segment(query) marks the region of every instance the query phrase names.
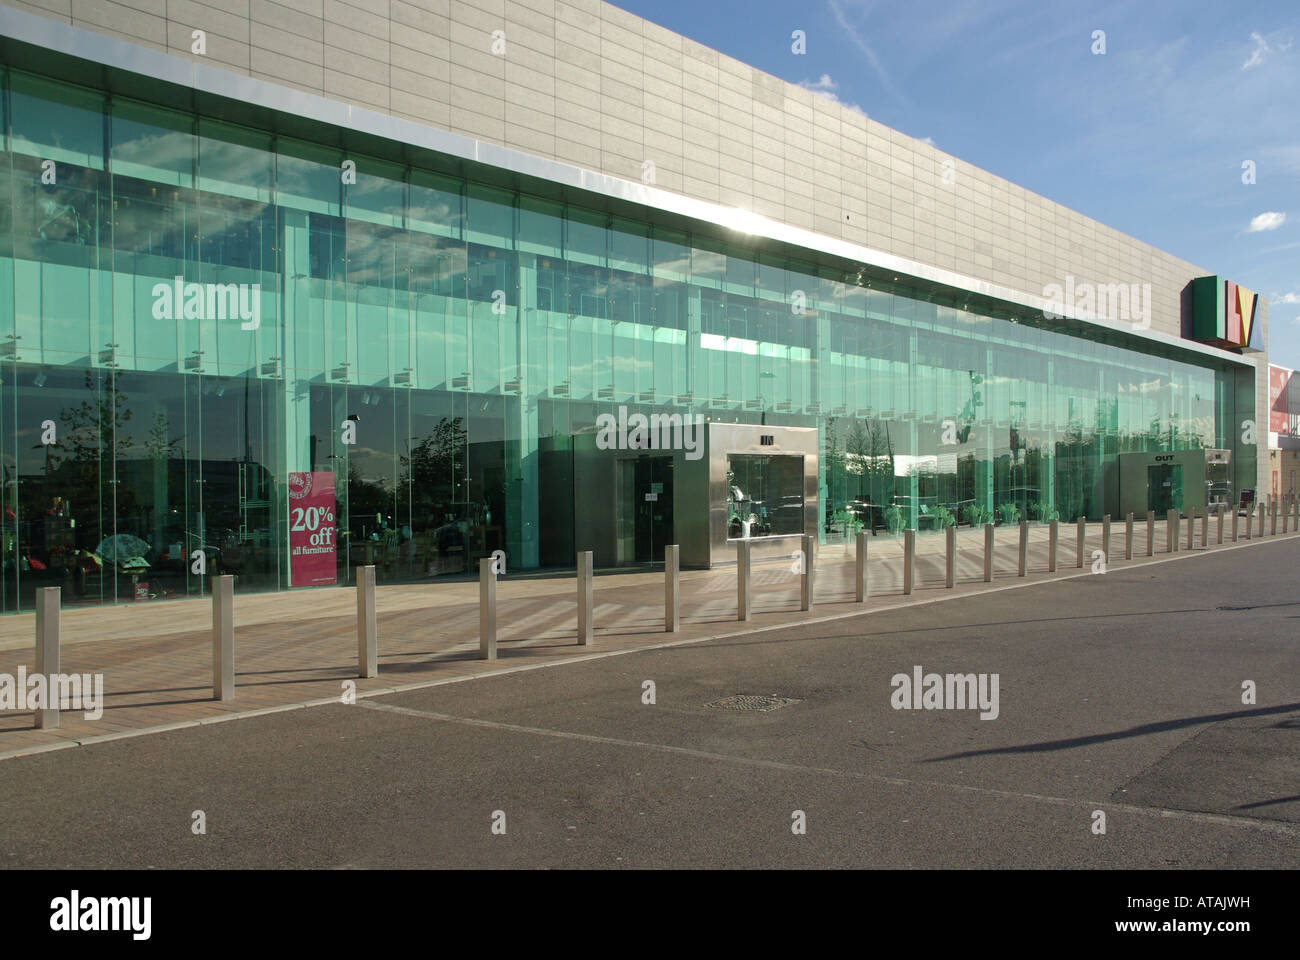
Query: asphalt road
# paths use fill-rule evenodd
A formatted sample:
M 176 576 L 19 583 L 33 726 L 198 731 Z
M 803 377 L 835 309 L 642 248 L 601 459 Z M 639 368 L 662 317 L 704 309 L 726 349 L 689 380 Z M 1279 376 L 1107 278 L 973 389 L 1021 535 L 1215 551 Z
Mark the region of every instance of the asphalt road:
M 1220 551 L 1185 560 L 801 628 L 539 669 L 343 705 L 312 708 L 0 762 L 0 867 L 130 868 L 643 867 L 1189 867 L 1297 868 L 1300 858 L 1300 545 L 1295 540 Z M 891 677 L 922 671 L 998 675 L 997 719 L 982 720 L 974 710 L 895 710 Z M 708 707 L 719 697 L 777 695 L 798 701 L 766 713 Z M 1243 705 L 1243 681 L 1254 681 L 1257 701 Z M 206 835 L 191 832 L 196 809 L 206 816 Z M 793 833 L 794 811 L 804 811 L 806 833 Z M 642 703 L 646 680 L 655 684 L 655 704 Z M 1105 834 L 1093 833 L 1098 809 L 1105 814 Z M 504 834 L 492 832 L 496 810 L 504 815 Z

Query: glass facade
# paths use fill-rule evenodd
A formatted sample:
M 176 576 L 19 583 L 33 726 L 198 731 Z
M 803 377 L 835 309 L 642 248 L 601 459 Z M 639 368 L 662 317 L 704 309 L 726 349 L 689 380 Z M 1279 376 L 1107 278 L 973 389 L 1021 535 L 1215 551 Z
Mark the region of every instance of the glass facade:
M 642 212 L 639 217 L 500 188 L 440 166 L 365 155 L 242 127 L 9 70 L 4 77 L 4 154 L 0 174 L 0 462 L 4 467 L 0 610 L 30 609 L 35 587 L 61 585 L 68 602 L 108 602 L 203 593 L 206 573 L 236 573 L 239 591 L 288 588 L 299 542 L 289 499 L 312 485 L 299 475 L 333 474 L 337 582 L 350 582 L 353 565 L 374 562 L 381 582 L 475 571 L 478 558 L 503 549 L 511 570 L 574 564 L 574 438 L 608 410 L 697 412 L 712 420 L 818 427 L 822 440 L 818 536 L 834 543 L 864 523 L 879 531 L 939 529 L 947 523 L 1100 516 L 1107 506 L 1107 467 L 1122 450 L 1229 448 L 1241 486 L 1254 486 L 1255 448 L 1239 444 L 1239 423 L 1253 411 L 1254 379 L 1236 366 L 1106 333 L 1106 341 L 1072 336 L 1021 309 L 969 305 L 961 294 L 913 287 L 856 265 Z

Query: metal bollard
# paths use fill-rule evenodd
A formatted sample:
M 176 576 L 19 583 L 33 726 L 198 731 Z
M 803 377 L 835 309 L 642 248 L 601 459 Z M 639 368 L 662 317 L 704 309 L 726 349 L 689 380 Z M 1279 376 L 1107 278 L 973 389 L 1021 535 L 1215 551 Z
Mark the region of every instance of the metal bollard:
M 945 584 L 947 589 L 952 589 L 955 584 L 956 540 L 956 526 L 952 525 L 945 528 L 946 548 Z
M 1216 542 L 1219 546 L 1223 543 L 1224 529 L 1224 505 L 1219 503 L 1217 511 L 1217 533 Z
M 1019 525 L 1018 558 L 1018 576 L 1024 577 L 1027 572 L 1028 522 L 1022 520 Z
M 376 607 L 375 568 L 372 564 L 356 567 L 357 607 L 358 665 L 360 678 L 373 678 L 378 674 L 377 657 L 377 612 Z
M 1177 548 L 1177 544 L 1178 532 L 1176 528 L 1176 511 L 1172 510 L 1167 511 L 1166 520 L 1166 553 L 1173 553 Z
M 1103 529 L 1102 542 L 1103 562 L 1108 565 L 1110 560 L 1111 528 L 1111 516 L 1107 513 L 1103 518 Z
M 677 632 L 680 627 L 680 558 L 679 544 L 665 546 L 665 632 Z
M 857 545 L 855 577 L 855 596 L 856 602 L 864 602 L 869 594 L 868 569 L 868 545 L 869 539 L 866 533 L 859 531 L 856 537 Z
M 800 584 L 801 611 L 808 611 L 813 610 L 815 579 L 814 555 L 815 539 L 812 535 L 805 534 L 802 538 L 803 568 Z
M 1270 536 L 1275 536 L 1277 533 L 1277 523 L 1278 509 L 1276 499 L 1272 499 L 1270 502 Z
M 1081 516 L 1077 520 L 1076 568 L 1082 569 L 1084 565 L 1085 544 L 1086 536 L 1086 518 Z
M 1233 542 L 1237 542 L 1239 538 L 1239 530 L 1240 510 L 1239 506 L 1234 504 L 1232 507 L 1232 530 L 1231 537 Z M 1246 538 L 1249 539 L 1250 529 L 1249 514 L 1246 532 Z
M 1050 522 L 1049 531 L 1049 572 L 1056 572 L 1058 559 L 1059 523 L 1058 519 L 1053 518 Z
M 495 660 L 497 655 L 496 585 L 495 561 L 490 557 L 480 559 L 480 657 L 485 660 Z M 581 555 L 579 555 L 579 569 L 581 569 Z
M 994 540 L 994 525 L 991 523 L 986 523 L 984 527 L 985 540 L 984 551 L 984 582 L 992 582 L 993 566 Z
M 1134 514 L 1130 512 L 1126 515 L 1125 524 L 1125 560 L 1132 560 L 1132 554 L 1134 531 Z
M 1190 551 L 1194 549 L 1194 538 L 1195 522 L 1196 518 L 1194 513 L 1189 511 L 1187 519 L 1188 521 L 1186 549 Z
M 915 544 L 915 531 L 909 529 L 904 532 L 904 556 L 903 579 L 903 594 L 908 596 L 912 593 L 914 584 Z
M 737 545 L 738 620 L 743 621 L 749 620 L 751 616 L 751 543 L 741 540 Z
M 1148 511 L 1147 516 L 1147 547 L 1146 554 L 1149 558 L 1154 555 L 1154 540 L 1155 518 L 1154 511 Z
M 1201 543 L 1202 549 L 1208 549 L 1208 507 L 1201 515 Z
M 1265 506 L 1263 502 L 1260 502 L 1258 506 L 1258 515 L 1259 521 L 1258 530 L 1258 534 L 1261 538 L 1264 536 L 1265 524 Z
M 60 725 L 60 707 L 58 685 L 50 679 L 61 671 L 60 630 L 60 604 L 61 588 L 55 587 L 37 588 L 35 600 L 35 671 L 45 679 L 45 706 L 35 710 L 35 729 L 57 729 Z
M 592 551 L 585 551 L 578 555 L 578 628 L 577 645 L 592 646 L 594 637 L 593 584 L 594 560 Z
M 220 701 L 231 701 L 234 695 L 233 634 L 233 575 L 221 575 L 214 578 L 212 590 L 213 606 L 213 698 Z

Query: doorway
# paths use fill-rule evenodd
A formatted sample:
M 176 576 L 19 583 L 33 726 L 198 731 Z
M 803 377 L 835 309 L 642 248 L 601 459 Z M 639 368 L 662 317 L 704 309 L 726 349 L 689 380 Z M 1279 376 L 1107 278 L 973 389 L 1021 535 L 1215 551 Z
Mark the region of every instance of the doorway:
M 1183 508 L 1183 469 L 1181 465 L 1165 464 L 1148 466 L 1148 486 L 1147 495 L 1148 509 L 1159 515 L 1165 514 L 1170 510 L 1175 510 L 1181 513 Z
M 644 457 L 633 460 L 620 460 L 617 464 L 617 562 L 621 564 L 644 563 L 662 560 L 664 546 L 673 542 L 673 457 Z

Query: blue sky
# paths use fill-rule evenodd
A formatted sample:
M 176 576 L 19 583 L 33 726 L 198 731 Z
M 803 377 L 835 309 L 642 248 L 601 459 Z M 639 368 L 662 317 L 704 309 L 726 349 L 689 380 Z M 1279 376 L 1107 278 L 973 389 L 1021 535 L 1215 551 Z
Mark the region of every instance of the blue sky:
M 1140 3 L 1016 2 L 997 0 L 891 3 L 860 0 L 617 0 L 617 5 L 783 79 L 815 87 L 883 123 L 1124 232 L 1255 290 L 1270 300 L 1270 360 L 1300 370 L 1300 43 L 1300 6 L 1292 0 L 1267 0 L 1253 4 L 1146 0 Z M 791 33 L 798 28 L 807 34 L 806 55 L 791 53 Z M 1092 54 L 1094 30 L 1105 30 L 1106 54 Z M 1244 161 L 1254 162 L 1255 184 L 1243 184 Z

